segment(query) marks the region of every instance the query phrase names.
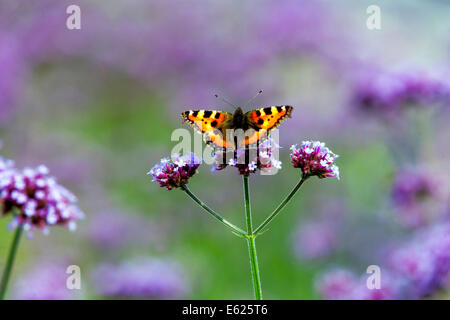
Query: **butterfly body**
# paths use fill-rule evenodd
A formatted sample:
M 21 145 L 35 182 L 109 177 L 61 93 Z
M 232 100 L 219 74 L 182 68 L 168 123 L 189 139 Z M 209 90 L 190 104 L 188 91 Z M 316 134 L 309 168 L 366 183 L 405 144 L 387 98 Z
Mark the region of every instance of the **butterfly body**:
M 227 112 L 212 110 L 190 110 L 186 111 L 181 114 L 183 120 L 198 132 L 203 134 L 205 139 L 206 143 L 216 149 L 234 149 L 243 147 L 247 148 L 250 146 L 257 145 L 266 139 L 270 131 L 280 125 L 285 119 L 290 117 L 293 109 L 293 106 L 274 106 L 252 110 L 245 113 L 241 108 L 237 108 L 233 114 Z M 239 141 L 234 136 L 230 136 L 229 131 L 241 130 L 246 133 L 245 137 Z

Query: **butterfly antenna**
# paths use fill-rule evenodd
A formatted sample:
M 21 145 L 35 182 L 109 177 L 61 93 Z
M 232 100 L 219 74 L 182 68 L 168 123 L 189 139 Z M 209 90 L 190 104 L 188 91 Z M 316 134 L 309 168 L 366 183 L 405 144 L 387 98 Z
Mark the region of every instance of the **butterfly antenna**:
M 214 96 L 222 101 L 235 108 L 237 107 L 232 103 L 221 97 L 220 97 L 216 94 L 214 94 Z
M 245 107 L 247 107 L 249 103 L 255 99 L 257 97 L 263 92 L 263 90 L 259 90 L 258 93 L 246 102 Z

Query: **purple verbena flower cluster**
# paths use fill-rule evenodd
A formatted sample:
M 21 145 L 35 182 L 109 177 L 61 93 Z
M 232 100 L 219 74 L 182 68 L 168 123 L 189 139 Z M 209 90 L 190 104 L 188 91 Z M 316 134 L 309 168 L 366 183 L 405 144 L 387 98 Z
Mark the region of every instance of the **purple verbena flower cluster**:
M 418 202 L 431 198 L 437 195 L 437 185 L 428 172 L 416 170 L 403 170 L 396 175 L 392 188 L 392 196 L 396 205 L 402 207 L 409 207 L 414 206 Z
M 202 161 L 192 153 L 186 156 L 175 155 L 177 154 L 172 155 L 172 159 L 164 158 L 150 170 L 147 174 L 153 176 L 153 181 L 159 182 L 160 187 L 164 187 L 168 190 L 172 190 L 174 188 L 178 188 L 188 183 L 188 181 L 196 172 Z
M 388 260 L 391 268 L 398 274 L 405 279 L 406 298 L 423 298 L 431 295 L 437 290 L 448 284 L 450 273 L 450 223 L 446 222 L 429 228 L 415 235 L 411 241 L 401 245 L 393 251 Z
M 426 205 L 440 198 L 438 187 L 438 182 L 433 175 L 425 170 L 417 169 L 405 169 L 398 172 L 395 177 L 392 187 L 391 193 L 393 204 L 399 215 L 400 221 L 405 225 L 409 227 L 418 227 L 427 223 L 431 219 L 430 208 Z
M 296 145 L 292 145 L 291 162 L 294 168 L 300 168 L 302 171 L 304 176 L 318 176 L 319 178 L 334 177 L 339 178 L 339 167 L 333 162 L 339 157 L 330 150 L 324 145 L 326 144 L 319 141 L 303 141 L 299 147 Z
M 173 261 L 164 259 L 142 258 L 143 259 L 130 260 L 120 264 L 110 264 L 106 263 L 99 266 L 94 272 L 93 277 L 97 290 L 102 296 L 110 298 L 131 298 L 172 299 L 181 298 L 187 294 L 189 286 L 183 272 L 178 265 Z
M 13 220 L 10 226 L 14 228 L 21 225 L 30 235 L 34 228 L 38 228 L 45 233 L 49 232 L 48 226 L 59 225 L 66 226 L 73 232 L 76 228 L 76 221 L 84 217 L 83 212 L 77 207 L 76 203 L 77 199 L 70 191 L 57 183 L 55 178 L 49 175 L 49 169 L 45 166 L 41 165 L 36 168 L 26 168 L 21 171 L 15 168 L 12 161 L 0 159 L 0 200 L 3 215 L 13 215 Z
M 409 241 L 399 245 L 390 252 L 382 262 L 381 269 L 381 278 L 380 289 L 368 289 L 366 282 L 370 274 L 366 274 L 358 279 L 353 273 L 345 269 L 337 269 L 324 274 L 318 282 L 317 289 L 322 296 L 327 299 L 418 299 L 428 297 L 447 285 L 450 278 L 450 222 L 446 222 L 427 229 L 417 234 Z
M 41 261 L 33 264 L 33 266 L 20 275 L 19 281 L 12 286 L 12 296 L 14 299 L 25 300 L 70 300 L 83 298 L 82 287 L 81 290 L 69 290 L 67 287 L 67 275 L 66 271 L 69 264 L 65 261 L 50 261 Z
M 345 269 L 335 269 L 324 274 L 318 281 L 316 285 L 318 291 L 321 296 L 327 299 L 334 300 L 348 299 L 354 291 L 357 285 L 357 279 L 353 273 Z
M 228 165 L 237 168 L 240 175 L 244 175 L 248 176 L 253 173 L 255 173 L 259 170 L 265 174 L 269 174 L 275 170 L 281 169 L 282 162 L 277 158 L 279 147 L 272 139 L 267 139 L 256 148 L 252 149 L 239 149 L 229 152 L 215 152 L 214 157 L 216 162 L 213 166 L 213 170 L 222 170 Z
M 397 114 L 406 107 L 419 105 L 425 106 L 437 104 L 450 105 L 450 88 L 447 82 L 430 76 L 425 74 L 410 72 L 397 72 L 369 71 L 357 79 L 352 92 L 351 105 L 355 107 L 358 111 L 373 113 L 383 117 Z
M 330 300 L 392 300 L 397 298 L 399 289 L 396 280 L 387 274 L 383 273 L 380 279 L 380 288 L 375 288 L 369 289 L 367 285 L 367 280 L 368 274 L 358 278 L 354 273 L 348 270 L 340 268 L 337 268 L 326 273 L 317 281 L 316 286 L 318 291 L 323 298 Z

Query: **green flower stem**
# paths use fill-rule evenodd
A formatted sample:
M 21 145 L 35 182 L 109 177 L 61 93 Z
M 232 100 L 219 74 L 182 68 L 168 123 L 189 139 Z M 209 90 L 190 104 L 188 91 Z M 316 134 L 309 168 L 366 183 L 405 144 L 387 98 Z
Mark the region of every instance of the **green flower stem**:
M 232 230 L 235 234 L 239 235 L 239 236 L 247 238 L 247 235 L 244 230 L 241 229 L 228 221 L 210 208 L 191 192 L 189 188 L 186 185 L 182 185 L 181 188 L 189 196 L 201 207 L 228 228 Z
M 252 221 L 251 210 L 249 193 L 248 176 L 244 175 L 243 176 L 243 185 L 244 193 L 245 207 L 246 221 L 247 229 L 247 233 L 250 237 L 252 234 Z
M 245 210 L 247 226 L 247 239 L 249 251 L 250 263 L 254 290 L 255 300 L 262 300 L 262 293 L 260 275 L 255 243 L 255 237 L 252 231 L 252 220 L 250 202 L 248 180 L 248 176 L 243 175 L 243 180 L 244 196 L 245 204 Z
M 264 220 L 264 221 L 254 232 L 255 237 L 264 232 L 264 228 L 275 218 L 291 199 L 296 193 L 302 185 L 309 177 L 310 176 L 302 176 L 301 180 L 296 185 L 289 194 L 281 203 L 272 213 L 269 217 Z
M 11 246 L 7 260 L 7 262 L 4 270 L 3 273 L 0 285 L 0 300 L 4 300 L 7 289 L 7 287 L 10 277 L 13 265 L 20 240 L 23 228 L 23 226 L 19 225 L 16 229 L 12 245 Z
M 262 300 L 262 294 L 261 281 L 260 277 L 258 261 L 257 256 L 255 244 L 255 238 L 256 237 L 252 236 L 247 238 L 251 267 L 254 291 L 255 299 L 258 300 Z

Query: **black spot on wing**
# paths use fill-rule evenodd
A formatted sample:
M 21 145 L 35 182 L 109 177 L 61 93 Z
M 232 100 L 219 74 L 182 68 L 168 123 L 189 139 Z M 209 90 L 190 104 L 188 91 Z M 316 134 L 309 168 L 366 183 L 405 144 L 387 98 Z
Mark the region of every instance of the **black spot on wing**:
M 278 112 L 282 112 L 282 107 L 280 106 L 278 106 L 277 109 Z
M 259 117 L 261 116 L 261 114 L 260 110 L 256 110 L 256 116 Z
M 202 115 L 206 118 L 208 118 L 212 115 L 212 111 L 204 111 L 204 115 Z
M 216 112 L 215 117 L 215 119 L 219 119 L 219 118 L 221 114 L 220 112 Z
M 192 116 L 195 117 L 197 117 L 199 111 L 197 110 L 198 111 L 193 111 L 193 112 Z
M 218 123 L 217 122 L 215 119 L 211 124 L 212 127 L 216 127 Z
M 262 125 L 264 122 L 264 120 L 262 119 L 258 119 L 257 123 L 260 125 Z
M 263 109 L 266 115 L 271 115 L 272 113 L 271 107 L 267 107 Z

